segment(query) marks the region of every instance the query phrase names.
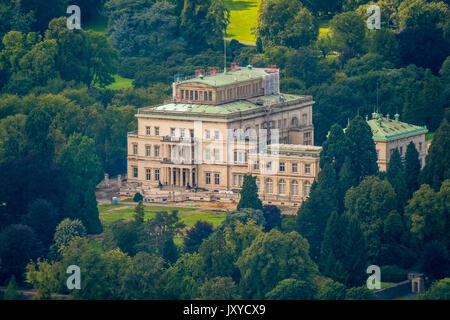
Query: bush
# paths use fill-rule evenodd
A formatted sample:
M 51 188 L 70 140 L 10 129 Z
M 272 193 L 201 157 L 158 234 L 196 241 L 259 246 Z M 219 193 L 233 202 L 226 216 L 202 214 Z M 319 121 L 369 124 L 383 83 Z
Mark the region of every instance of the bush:
M 394 283 L 401 282 L 407 280 L 408 271 L 399 267 L 395 265 L 387 265 L 381 267 L 381 280 L 384 282 L 396 282 Z
M 133 198 L 134 203 L 135 202 L 139 202 L 143 200 L 143 197 L 139 192 L 135 194 Z

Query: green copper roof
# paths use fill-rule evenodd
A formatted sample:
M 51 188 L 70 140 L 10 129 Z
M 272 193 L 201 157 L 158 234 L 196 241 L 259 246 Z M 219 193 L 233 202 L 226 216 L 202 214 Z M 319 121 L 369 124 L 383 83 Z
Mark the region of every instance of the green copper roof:
M 178 84 L 187 83 L 203 83 L 215 87 L 220 87 L 230 85 L 236 83 L 243 82 L 251 80 L 260 79 L 265 75 L 268 74 L 265 70 L 268 68 L 260 68 L 244 67 L 240 67 L 243 69 L 233 71 L 229 71 L 225 73 L 218 73 L 214 75 L 199 76 L 188 80 L 182 81 Z
M 374 140 L 389 140 L 396 139 L 404 137 L 421 133 L 426 133 L 428 132 L 427 128 L 410 124 L 396 120 L 385 117 L 380 114 L 374 113 L 372 119 L 367 121 L 372 131 Z
M 280 103 L 280 96 L 284 100 L 281 102 L 288 102 L 300 99 L 307 99 L 307 96 L 303 96 L 288 94 L 282 94 L 280 95 L 261 96 L 245 100 L 240 100 L 219 105 L 190 104 L 184 103 L 171 103 L 158 106 L 145 107 L 138 109 L 138 115 L 160 114 L 167 115 L 177 115 L 183 117 L 209 115 L 226 116 L 237 112 L 254 111 L 276 103 Z

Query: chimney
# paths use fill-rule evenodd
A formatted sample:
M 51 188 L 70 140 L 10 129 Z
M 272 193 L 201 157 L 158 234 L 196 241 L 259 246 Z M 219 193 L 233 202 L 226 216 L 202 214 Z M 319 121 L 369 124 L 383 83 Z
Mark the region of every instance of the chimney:
M 211 75 L 216 75 L 214 74 L 218 73 L 219 69 L 217 66 L 212 66 L 214 67 L 210 67 L 209 70 Z
M 196 79 L 199 75 L 205 75 L 205 70 L 203 69 L 199 69 L 195 70 L 195 75 Z
M 231 65 L 231 71 L 235 71 L 240 69 L 239 64 L 235 62 L 234 61 Z
M 397 121 L 399 121 L 399 116 L 401 116 L 397 113 L 393 116 L 395 117 L 395 121 L 399 122 Z

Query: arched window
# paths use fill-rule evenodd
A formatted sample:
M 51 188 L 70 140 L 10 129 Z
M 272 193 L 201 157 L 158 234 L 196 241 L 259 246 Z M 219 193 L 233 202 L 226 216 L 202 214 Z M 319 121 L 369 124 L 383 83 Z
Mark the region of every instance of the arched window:
M 293 117 L 291 121 L 291 127 L 298 127 L 298 121 L 297 117 Z
M 285 180 L 281 179 L 280 181 L 279 179 L 278 190 L 280 192 L 277 192 L 281 195 L 284 195 L 286 192 L 286 185 Z
M 272 178 L 271 180 L 270 178 L 266 180 L 266 193 L 268 194 L 272 194 L 273 192 L 273 185 Z
M 299 193 L 298 186 L 298 182 L 294 180 L 293 182 L 292 180 L 291 187 L 291 193 L 292 195 L 297 196 Z
M 304 195 L 305 197 L 309 196 L 311 185 L 307 180 L 304 184 Z

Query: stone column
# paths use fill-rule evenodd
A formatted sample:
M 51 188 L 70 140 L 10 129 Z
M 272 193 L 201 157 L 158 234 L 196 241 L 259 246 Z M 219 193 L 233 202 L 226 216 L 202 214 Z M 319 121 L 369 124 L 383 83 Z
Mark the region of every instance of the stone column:
M 109 188 L 110 184 L 109 186 L 109 174 L 107 173 L 104 174 L 105 187 L 108 188 Z
M 117 177 L 117 185 L 119 189 L 121 188 L 122 180 L 122 176 L 119 174 Z

